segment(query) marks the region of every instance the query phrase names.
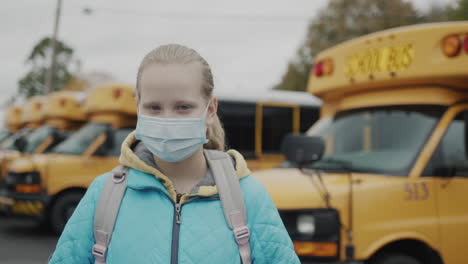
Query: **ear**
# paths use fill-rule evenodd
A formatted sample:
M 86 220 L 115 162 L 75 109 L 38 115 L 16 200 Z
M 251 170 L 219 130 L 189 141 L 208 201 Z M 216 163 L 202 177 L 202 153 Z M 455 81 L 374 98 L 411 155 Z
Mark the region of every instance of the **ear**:
M 139 115 L 140 111 L 141 103 L 140 98 L 136 97 L 135 97 L 136 103 L 137 115 Z
M 206 121 L 207 125 L 209 125 L 213 124 L 214 121 L 217 114 L 218 105 L 218 101 L 216 97 L 213 96 L 210 101 L 207 112 L 207 116 Z

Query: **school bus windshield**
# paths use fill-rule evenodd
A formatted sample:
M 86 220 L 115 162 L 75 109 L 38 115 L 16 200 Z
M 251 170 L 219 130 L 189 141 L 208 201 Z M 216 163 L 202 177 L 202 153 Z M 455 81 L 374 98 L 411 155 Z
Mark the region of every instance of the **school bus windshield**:
M 109 125 L 102 123 L 89 123 L 74 134 L 51 150 L 52 153 L 57 153 L 71 155 L 79 155 L 83 154 L 93 141 L 101 134 L 105 132 Z
M 56 128 L 49 126 L 43 126 L 34 131 L 26 137 L 27 141 L 27 144 L 25 150 L 26 153 L 31 153 L 35 151 L 39 145 L 43 142 L 56 131 Z
M 10 133 L 7 131 L 1 131 L 0 134 L 0 142 L 1 142 L 7 138 L 9 135 L 10 137 Z
M 15 145 L 15 141 L 21 137 L 25 137 L 29 135 L 29 134 L 33 131 L 28 129 L 24 129 L 11 136 L 5 140 L 5 142 L 2 147 L 2 149 L 9 150 L 17 150 L 16 146 Z
M 309 135 L 322 136 L 325 140 L 326 146 L 324 155 L 320 161 L 316 162 L 311 166 L 323 169 L 347 169 L 354 172 L 373 173 L 400 176 L 408 175 L 409 169 L 440 118 L 445 111 L 445 107 L 439 106 L 394 106 L 390 107 L 369 108 L 350 111 L 339 114 L 333 119 L 324 119 L 309 131 Z

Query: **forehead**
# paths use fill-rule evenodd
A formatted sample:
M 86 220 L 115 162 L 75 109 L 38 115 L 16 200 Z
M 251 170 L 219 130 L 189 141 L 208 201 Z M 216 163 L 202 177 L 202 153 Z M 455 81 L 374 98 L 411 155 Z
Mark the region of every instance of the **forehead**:
M 156 64 L 150 65 L 143 70 L 140 77 L 140 86 L 141 98 L 150 97 L 157 97 L 163 99 L 169 96 L 197 96 L 201 96 L 202 78 L 201 66 L 197 63 L 191 63 L 187 64 Z

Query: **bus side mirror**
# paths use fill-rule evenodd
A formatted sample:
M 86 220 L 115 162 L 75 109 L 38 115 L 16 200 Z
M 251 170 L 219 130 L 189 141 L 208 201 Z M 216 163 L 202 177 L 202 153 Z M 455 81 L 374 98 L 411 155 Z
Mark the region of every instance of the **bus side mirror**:
M 108 152 L 108 151 L 112 149 L 114 145 L 113 134 L 113 133 L 112 129 L 109 128 L 102 134 L 101 135 L 104 139 L 101 140 L 101 143 L 94 152 L 93 154 L 99 156 L 105 156 Z
M 14 144 L 15 148 L 20 152 L 24 152 L 25 148 L 26 150 L 27 143 L 27 139 L 22 136 L 15 139 Z
M 106 150 L 112 149 L 114 145 L 114 137 L 112 129 L 108 128 L 106 131 L 106 140 L 103 145 L 105 146 Z
M 58 141 L 62 139 L 62 135 L 61 134 L 58 130 L 59 129 L 54 129 L 51 134 L 52 137 L 54 141 Z
M 324 140 L 320 137 L 316 136 L 298 135 L 289 134 L 283 139 L 282 146 L 282 151 L 288 161 L 298 164 L 300 166 L 307 165 L 320 160 L 323 155 L 325 148 L 325 144 Z

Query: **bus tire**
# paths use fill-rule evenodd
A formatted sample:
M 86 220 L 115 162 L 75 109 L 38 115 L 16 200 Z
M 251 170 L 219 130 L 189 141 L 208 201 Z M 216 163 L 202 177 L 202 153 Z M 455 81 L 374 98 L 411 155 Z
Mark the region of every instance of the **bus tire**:
M 421 261 L 414 257 L 408 255 L 397 253 L 392 253 L 390 254 L 383 254 L 373 259 L 369 264 L 423 264 Z
M 83 196 L 83 193 L 77 192 L 67 192 L 69 193 L 64 193 L 58 197 L 53 206 L 51 210 L 50 218 L 50 222 L 52 230 L 57 234 L 61 234 L 68 220 L 71 216 L 74 210 Z

